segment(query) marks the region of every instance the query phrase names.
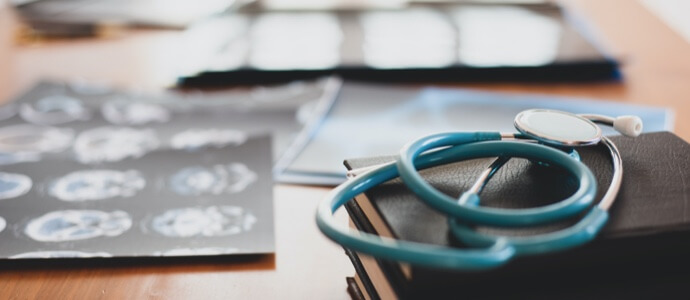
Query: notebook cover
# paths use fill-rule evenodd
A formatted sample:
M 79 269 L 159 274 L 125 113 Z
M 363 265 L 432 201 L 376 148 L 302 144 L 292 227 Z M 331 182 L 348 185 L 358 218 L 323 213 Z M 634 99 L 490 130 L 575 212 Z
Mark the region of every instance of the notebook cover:
M 350 295 L 351 299 L 356 300 L 364 300 L 366 299 L 362 293 L 354 278 L 355 277 L 346 277 L 347 289 L 348 294 Z
M 361 280 L 364 286 L 363 287 L 367 293 L 367 294 L 376 299 L 378 299 L 377 292 L 373 286 L 371 281 L 359 258 L 354 251 L 350 250 L 351 249 L 344 248 L 346 254 L 350 260 L 355 270 L 356 274 L 359 274 Z M 358 289 L 358 293 L 364 298 L 362 291 Z
M 519 258 L 496 270 L 477 273 L 464 273 L 413 267 L 411 279 L 406 278 L 395 263 L 379 261 L 399 295 L 413 296 L 430 295 L 443 296 L 462 288 L 464 294 L 478 297 L 494 295 L 510 291 L 511 295 L 529 295 L 534 298 L 543 295 L 564 297 L 596 290 L 595 294 L 618 293 L 632 282 L 649 282 L 652 277 L 663 282 L 650 287 L 665 286 L 658 291 L 647 289 L 638 293 L 653 291 L 661 296 L 675 289 L 665 285 L 677 281 L 679 273 L 687 278 L 688 260 L 684 255 L 690 251 L 690 224 L 688 220 L 690 209 L 687 204 L 690 187 L 687 183 L 690 164 L 690 145 L 671 133 L 660 132 L 643 135 L 637 138 L 613 137 L 621 152 L 624 163 L 624 181 L 618 198 L 611 211 L 611 218 L 597 240 L 583 247 L 547 255 Z M 482 194 L 484 205 L 503 207 L 524 207 L 542 205 L 562 199 L 571 193 L 576 187 L 562 171 L 535 166 L 523 159 L 512 159 L 489 183 Z M 396 237 L 406 240 L 463 247 L 449 235 L 445 218 L 419 201 L 396 179 L 370 190 L 366 195 Z M 458 195 L 469 187 L 481 171 L 490 163 L 492 159 L 479 159 L 425 170 L 421 172 L 432 185 L 450 195 Z M 599 182 L 598 199 L 604 193 L 610 180 L 610 159 L 604 147 L 580 149 L 583 162 L 593 170 Z M 351 169 L 388 161 L 391 157 L 348 159 L 345 165 Z M 510 233 L 519 235 L 548 231 L 567 226 L 578 219 L 565 222 Z M 367 216 L 351 214 L 354 223 L 363 230 L 369 230 L 363 224 Z M 566 293 L 574 283 L 578 285 L 578 293 Z M 351 201 L 347 206 L 351 212 L 359 208 Z M 486 289 L 497 284 L 506 287 L 501 289 Z M 497 232 L 504 232 L 498 229 L 480 229 Z

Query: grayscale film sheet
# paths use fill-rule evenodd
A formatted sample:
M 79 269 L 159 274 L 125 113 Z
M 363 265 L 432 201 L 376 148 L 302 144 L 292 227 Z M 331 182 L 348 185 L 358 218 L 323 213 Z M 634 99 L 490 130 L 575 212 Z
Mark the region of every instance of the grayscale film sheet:
M 284 89 L 298 89 L 290 99 L 271 98 L 279 104 L 263 107 L 249 94 L 256 91 L 246 91 L 207 102 L 191 105 L 193 97 L 161 95 L 143 101 L 144 94 L 125 94 L 101 87 L 72 84 L 42 83 L 15 101 L 0 107 L 0 259 L 43 258 L 187 256 L 273 253 L 274 243 L 272 162 L 278 154 L 272 151 L 271 142 L 287 143 L 288 135 L 302 130 L 295 112 L 318 97 L 318 87 L 277 87 Z M 265 134 L 281 123 L 285 142 Z M 252 127 L 235 118 L 248 117 L 258 110 L 254 121 L 265 125 Z

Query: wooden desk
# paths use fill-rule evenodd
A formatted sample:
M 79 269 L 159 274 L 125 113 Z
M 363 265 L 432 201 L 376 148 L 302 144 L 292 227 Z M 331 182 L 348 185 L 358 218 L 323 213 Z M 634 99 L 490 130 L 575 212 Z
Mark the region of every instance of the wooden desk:
M 140 298 L 241 298 L 347 299 L 344 277 L 355 273 L 340 248 L 324 238 L 315 227 L 313 214 L 317 203 L 327 192 L 326 188 L 280 185 L 275 188 L 276 254 L 254 262 L 201 264 L 187 264 L 75 268 L 40 268 L 0 270 L 0 298 L 102 298 L 117 299 Z M 683 40 L 637 2 L 626 0 L 573 0 L 566 3 L 589 18 L 616 54 L 625 58 L 623 83 L 569 84 L 464 84 L 457 86 L 493 90 L 553 94 L 605 99 L 631 103 L 667 106 L 676 109 L 675 132 L 686 140 L 690 139 L 690 44 Z M 179 31 L 135 30 L 113 38 L 95 40 L 47 41 L 17 45 L 13 36 L 18 23 L 6 8 L 0 11 L 0 100 L 16 96 L 42 78 L 84 78 L 111 83 L 126 88 L 159 86 L 181 58 L 168 51 Z

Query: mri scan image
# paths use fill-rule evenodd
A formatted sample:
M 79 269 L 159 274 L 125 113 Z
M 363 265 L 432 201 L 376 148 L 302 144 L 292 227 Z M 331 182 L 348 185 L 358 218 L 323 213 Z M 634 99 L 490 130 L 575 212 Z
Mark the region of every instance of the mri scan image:
M 308 90 L 307 85 L 302 82 L 296 81 L 298 82 L 292 82 L 284 85 L 270 86 L 258 86 L 251 89 L 250 94 L 251 99 L 254 100 L 264 102 L 278 102 L 287 100 L 303 94 Z
M 115 170 L 84 170 L 70 173 L 56 180 L 49 188 L 49 194 L 63 201 L 79 201 L 102 200 L 117 197 L 131 197 L 144 188 L 146 184 L 145 178 L 136 170 L 119 171 Z
M 302 126 L 292 117 L 304 102 L 321 99 L 329 104 L 320 87 L 305 89 L 301 84 L 215 91 L 148 90 L 144 87 L 122 91 L 106 84 L 78 79 L 73 81 L 42 81 L 22 95 L 0 107 L 0 261 L 10 259 L 19 264 L 33 263 L 109 261 L 116 257 L 142 257 L 164 261 L 178 257 L 239 255 L 272 253 L 275 249 L 273 211 L 272 164 Z M 267 128 L 279 128 L 278 136 L 281 147 L 272 147 L 273 135 L 259 134 Z M 256 126 L 245 127 L 247 118 L 254 120 Z
M 165 251 L 161 251 L 153 253 L 154 256 L 193 256 L 214 255 L 233 254 L 238 252 L 239 250 L 236 248 L 209 247 L 208 247 L 202 248 L 178 248 L 172 249 Z
M 107 83 L 93 81 L 80 78 L 76 78 L 66 83 L 67 86 L 75 93 L 83 95 L 104 95 L 109 93 L 113 91 L 111 87 Z
M 0 105 L 0 121 L 9 119 L 13 117 L 17 114 L 17 105 L 14 103 L 7 103 L 9 104 Z
M 120 235 L 131 228 L 132 224 L 132 219 L 126 212 L 118 210 L 109 212 L 94 210 L 62 210 L 50 212 L 30 221 L 25 229 L 25 234 L 36 241 L 45 242 L 60 242 L 82 240 L 100 237 L 110 237 Z
M 122 160 L 126 158 L 138 158 L 158 148 L 160 143 L 154 129 L 136 129 L 124 127 L 101 127 L 82 132 L 76 139 L 74 145 L 74 150 L 77 160 L 83 163 L 90 163 L 113 162 Z
M 0 172 L 0 200 L 7 199 L 15 198 L 21 196 L 25 194 L 30 190 L 32 186 L 32 182 L 31 178 L 25 175 L 21 174 L 16 174 L 10 173 Z
M 247 134 L 242 131 L 231 129 L 190 129 L 180 132 L 172 137 L 170 143 L 173 149 L 193 150 L 209 146 L 220 147 L 231 145 L 242 145 L 247 139 Z
M 46 126 L 27 124 L 20 124 L 0 128 L 0 164 L 9 164 L 27 161 L 37 161 L 41 159 L 41 154 L 62 152 L 70 146 L 74 138 L 74 134 L 73 130 Z
M 112 257 L 112 254 L 104 252 L 94 252 L 92 253 L 88 252 L 65 250 L 56 250 L 54 251 L 36 251 L 23 253 L 15 255 L 8 257 L 11 259 L 33 259 L 56 258 L 81 258 L 104 257 Z
M 52 95 L 43 98 L 33 103 L 23 103 L 20 108 L 19 115 L 26 121 L 34 124 L 43 125 L 53 125 L 62 124 L 74 121 L 87 120 L 91 117 L 90 111 L 85 106 L 82 101 L 76 98 L 64 95 Z
M 196 166 L 188 167 L 179 170 L 172 175 L 169 180 L 169 187 L 176 193 L 183 196 L 197 196 L 206 194 L 217 195 L 224 193 L 235 193 L 243 191 L 246 187 L 257 180 L 257 175 L 245 165 L 241 163 L 233 163 L 229 164 L 218 164 L 211 167 Z
M 234 206 L 211 206 L 209 207 L 195 207 L 172 209 L 165 212 L 153 218 L 150 225 L 153 230 L 158 233 L 168 237 L 212 237 L 232 235 L 251 230 L 252 226 L 258 221 L 254 215 L 240 207 Z
M 104 118 L 110 123 L 120 125 L 142 125 L 152 123 L 165 123 L 169 121 L 171 116 L 170 112 L 164 107 L 157 104 L 140 102 L 126 101 L 112 101 L 105 104 L 101 107 L 101 112 Z

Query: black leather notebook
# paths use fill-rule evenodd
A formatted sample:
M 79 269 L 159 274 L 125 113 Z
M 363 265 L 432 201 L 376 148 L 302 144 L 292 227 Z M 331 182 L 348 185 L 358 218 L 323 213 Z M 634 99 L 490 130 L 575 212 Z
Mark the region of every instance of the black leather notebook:
M 637 138 L 613 137 L 621 152 L 624 165 L 623 184 L 617 200 L 611 209 L 609 222 L 596 240 L 582 247 L 552 254 L 517 258 L 501 268 L 484 272 L 464 272 L 430 269 L 377 259 L 375 267 L 380 269 L 396 295 L 403 298 L 428 296 L 457 298 L 461 295 L 471 298 L 506 296 L 513 298 L 563 298 L 632 296 L 639 297 L 670 297 L 684 289 L 684 278 L 689 278 L 690 254 L 690 146 L 670 132 L 644 134 Z M 397 178 L 375 188 L 347 204 L 347 209 L 354 224 L 361 230 L 419 242 L 465 247 L 449 235 L 446 218 L 419 201 Z M 578 186 L 560 169 L 542 167 L 522 159 L 512 159 L 492 179 L 481 194 L 484 205 L 498 207 L 533 207 L 561 200 L 569 195 Z M 423 170 L 422 174 L 432 185 L 450 195 L 457 195 L 470 187 L 479 174 L 493 159 L 474 160 Z M 604 147 L 593 147 L 579 150 L 583 162 L 591 168 L 598 179 L 598 197 L 602 195 L 608 186 L 611 174 L 610 159 Z M 479 229 L 503 234 L 524 235 L 555 230 L 577 222 L 577 217 L 567 221 L 546 226 L 517 230 L 486 228 Z M 391 157 L 349 159 L 345 163 L 349 170 L 389 161 Z M 365 271 L 370 272 L 373 265 L 364 264 Z

